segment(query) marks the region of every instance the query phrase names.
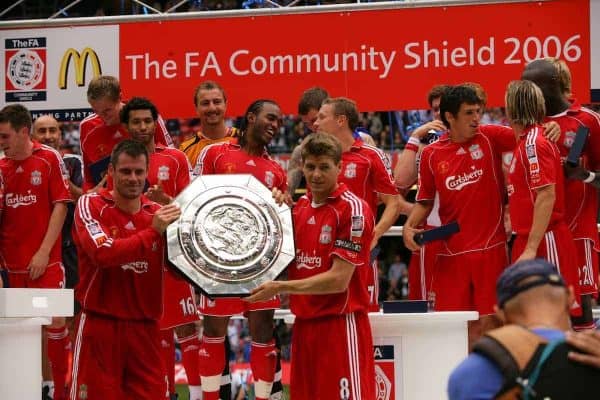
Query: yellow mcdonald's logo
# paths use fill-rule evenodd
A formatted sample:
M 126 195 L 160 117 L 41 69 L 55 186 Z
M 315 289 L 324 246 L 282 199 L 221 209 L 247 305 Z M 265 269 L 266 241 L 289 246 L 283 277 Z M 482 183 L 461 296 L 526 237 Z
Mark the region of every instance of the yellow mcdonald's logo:
M 85 77 L 87 62 L 91 63 L 94 78 L 102 74 L 100 62 L 97 53 L 92 49 L 86 46 L 80 54 L 76 49 L 70 48 L 65 52 L 61 61 L 59 75 L 59 80 L 58 85 L 60 89 L 66 89 L 67 87 L 68 74 L 70 65 L 72 59 L 75 69 L 75 81 L 78 87 L 84 86 L 86 81 Z

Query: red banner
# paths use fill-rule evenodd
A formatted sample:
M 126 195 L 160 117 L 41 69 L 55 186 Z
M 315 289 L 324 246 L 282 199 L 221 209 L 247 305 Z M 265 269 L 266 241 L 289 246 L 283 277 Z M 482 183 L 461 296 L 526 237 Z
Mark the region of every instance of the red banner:
M 258 16 L 120 24 L 120 76 L 125 96 L 144 95 L 156 102 L 165 117 L 194 117 L 193 90 L 202 80 L 212 79 L 223 85 L 228 95 L 228 115 L 242 115 L 249 103 L 258 98 L 273 98 L 280 103 L 285 113 L 296 113 L 298 98 L 306 88 L 317 85 L 326 88 L 332 96 L 345 96 L 355 99 L 362 111 L 426 108 L 426 94 L 433 85 L 443 83 L 480 82 L 488 92 L 490 105 L 502 105 L 507 82 L 518 78 L 526 63 L 539 57 L 556 56 L 566 60 L 574 78 L 573 91 L 582 103 L 588 102 L 590 95 L 590 73 L 589 0 L 558 0 L 538 2 L 403 8 L 399 9 Z

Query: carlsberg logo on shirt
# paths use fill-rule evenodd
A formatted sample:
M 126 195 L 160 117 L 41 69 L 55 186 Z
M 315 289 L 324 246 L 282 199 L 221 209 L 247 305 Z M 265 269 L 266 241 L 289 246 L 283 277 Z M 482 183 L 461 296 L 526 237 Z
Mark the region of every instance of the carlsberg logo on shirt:
M 465 173 L 458 175 L 453 175 L 447 177 L 445 182 L 446 186 L 449 190 L 460 190 L 464 187 L 470 184 L 477 182 L 483 174 L 483 169 L 473 170 L 473 171 L 469 173 Z
M 322 264 L 321 256 L 312 255 L 312 256 L 308 255 L 302 252 L 296 255 L 297 269 L 305 268 L 310 269 L 320 268 Z
M 37 202 L 37 198 L 36 195 L 31 193 L 29 190 L 25 195 L 21 194 L 7 193 L 5 196 L 5 202 L 6 206 L 14 208 L 21 206 L 25 206 L 33 204 Z

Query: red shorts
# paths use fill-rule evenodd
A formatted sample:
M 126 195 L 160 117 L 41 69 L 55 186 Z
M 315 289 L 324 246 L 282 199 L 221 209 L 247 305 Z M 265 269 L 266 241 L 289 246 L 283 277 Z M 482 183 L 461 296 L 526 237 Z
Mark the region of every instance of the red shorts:
M 582 295 L 594 295 L 595 298 L 598 293 L 598 254 L 594 249 L 593 242 L 588 239 L 578 239 L 574 241 L 577 254 L 577 262 L 579 282 Z
M 296 319 L 293 329 L 291 367 L 290 398 L 294 400 L 336 399 L 353 400 L 375 400 L 375 375 L 372 337 L 368 316 L 364 313 L 357 313 L 312 319 Z
M 198 308 L 200 314 L 212 316 L 230 316 L 238 314 L 244 314 L 250 311 L 268 310 L 280 308 L 280 298 L 277 296 L 271 300 L 262 302 L 249 303 L 238 297 L 220 297 L 212 300 L 204 295 L 200 295 L 200 304 Z
M 159 322 L 160 329 L 167 329 L 194 322 L 199 320 L 199 315 L 196 307 L 194 294 L 192 286 L 185 280 L 169 269 L 165 269 L 164 278 L 163 303 L 163 315 Z
M 29 275 L 29 271 L 13 272 L 8 271 L 9 286 L 15 288 L 26 288 L 49 289 L 61 289 L 65 287 L 65 271 L 62 263 L 58 262 L 49 265 L 43 275 L 37 279 L 32 280 Z
M 420 251 L 412 252 L 408 270 L 409 288 L 409 293 L 408 298 L 411 300 L 428 300 L 431 289 L 431 282 L 433 267 L 441 247 L 441 241 L 433 241 L 421 247 Z
M 108 400 L 135 399 L 162 400 L 168 397 L 166 376 L 161 358 L 160 333 L 157 323 L 152 321 L 134 321 L 114 319 L 84 312 L 80 314 L 77 326 L 77 332 L 73 360 L 72 382 L 69 399 L 93 400 L 97 399 Z
M 545 259 L 556 266 L 559 272 L 567 284 L 573 287 L 574 292 L 577 303 L 571 310 L 571 316 L 577 316 L 581 315 L 580 298 L 581 292 L 579 282 L 577 263 L 577 252 L 571 232 L 566 225 L 561 225 L 548 232 L 546 232 L 538 247 L 537 256 Z M 515 260 L 522 254 L 527 242 L 527 236 L 523 235 L 517 235 L 513 244 L 512 251 L 512 259 Z
M 477 311 L 481 316 L 493 314 L 496 301 L 496 280 L 508 264 L 508 256 L 505 242 L 487 249 L 468 252 L 452 255 L 440 254 L 435 264 L 432 279 L 432 297 L 434 309 L 438 311 Z

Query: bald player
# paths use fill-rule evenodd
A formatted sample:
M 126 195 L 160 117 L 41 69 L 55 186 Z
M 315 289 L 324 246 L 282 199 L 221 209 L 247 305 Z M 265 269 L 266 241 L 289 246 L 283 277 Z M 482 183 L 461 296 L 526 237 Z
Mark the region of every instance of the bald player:
M 575 329 L 590 329 L 594 327 L 591 307 L 592 297 L 598 294 L 598 251 L 600 247 L 597 228 L 598 198 L 597 190 L 600 186 L 600 175 L 596 177 L 596 171 L 600 171 L 600 116 L 592 111 L 582 106 L 574 99 L 569 99 L 565 94 L 571 86 L 553 62 L 541 59 L 528 64 L 522 74 L 522 79 L 533 81 L 541 90 L 544 96 L 547 120 L 557 122 L 562 130 L 557 144 L 563 161 L 568 155 L 578 129 L 583 126 L 590 130 L 578 167 L 570 167 L 566 164 L 567 179 L 565 180 L 566 206 L 566 219 L 575 241 L 579 274 L 579 283 L 581 287 L 583 316 L 573 320 Z
M 73 224 L 74 208 L 74 203 L 67 203 L 67 213 L 62 230 L 62 257 L 65 274 L 65 288 L 73 289 L 78 281 L 77 254 L 71 233 L 71 229 Z M 61 130 L 58 121 L 50 115 L 42 115 L 34 121 L 32 129 L 32 139 L 59 151 L 62 140 Z M 83 179 L 81 158 L 77 155 L 68 153 L 63 155 L 63 161 L 67 169 L 69 176 L 68 184 L 71 196 L 75 202 L 83 192 L 81 188 Z M 43 391 L 47 391 L 49 396 L 52 391 L 53 386 L 50 366 L 48 363 L 46 346 L 43 346 Z M 72 329 L 73 323 L 73 318 L 66 318 L 66 325 Z M 77 313 L 79 308 L 77 302 L 75 304 L 75 313 Z

